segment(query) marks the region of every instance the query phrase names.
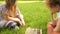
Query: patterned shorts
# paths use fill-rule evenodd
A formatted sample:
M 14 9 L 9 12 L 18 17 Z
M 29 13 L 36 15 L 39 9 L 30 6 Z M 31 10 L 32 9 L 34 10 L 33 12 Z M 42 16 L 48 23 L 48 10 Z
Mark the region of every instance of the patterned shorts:
M 15 25 L 17 25 L 17 23 L 13 21 L 7 21 L 3 20 L 5 21 L 0 21 L 0 28 L 7 27 L 11 27 Z

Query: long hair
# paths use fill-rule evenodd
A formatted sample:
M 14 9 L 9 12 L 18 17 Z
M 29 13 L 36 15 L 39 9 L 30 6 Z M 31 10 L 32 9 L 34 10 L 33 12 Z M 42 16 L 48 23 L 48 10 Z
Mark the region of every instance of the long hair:
M 6 4 L 5 7 L 6 7 L 8 11 L 7 10 L 7 14 L 2 13 L 4 14 L 1 15 L 5 18 L 3 19 L 9 20 L 8 17 L 8 16 L 12 17 L 16 17 L 16 13 L 17 15 L 16 10 L 16 0 L 5 0 Z
M 7 10 L 7 14 L 4 14 L 3 12 L 3 17 L 7 20 L 8 20 L 8 16 L 13 17 L 17 16 L 16 15 L 16 0 L 5 0 L 6 4 L 5 7 L 6 7 L 8 11 Z
M 46 3 L 49 8 L 50 8 L 51 12 L 52 22 L 54 19 L 54 15 L 52 15 L 58 12 L 59 12 L 60 8 L 60 0 L 46 0 Z
M 46 3 L 48 7 L 51 11 L 52 14 L 59 12 L 60 8 L 60 0 L 46 0 Z
M 8 14 L 7 12 L 8 16 L 15 17 L 16 15 L 16 0 L 6 0 L 6 7 L 8 10 Z

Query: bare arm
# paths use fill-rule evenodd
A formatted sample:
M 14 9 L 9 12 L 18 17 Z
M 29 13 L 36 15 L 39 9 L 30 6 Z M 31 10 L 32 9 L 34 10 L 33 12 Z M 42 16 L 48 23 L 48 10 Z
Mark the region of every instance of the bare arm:
M 20 11 L 18 7 L 17 10 L 17 18 L 20 19 L 21 22 L 23 26 L 25 26 L 25 22 L 24 21 L 23 16 Z
M 56 9 L 55 8 L 57 7 L 52 7 L 54 8 L 50 8 L 51 12 L 51 21 L 54 22 L 56 21 L 56 18 L 54 16 L 55 13 L 59 11 Z
M 3 14 L 3 16 L 6 20 L 10 20 L 14 21 L 19 24 L 22 24 L 19 22 L 21 22 L 18 18 L 14 18 L 7 15 L 8 14 Z
M 20 20 L 18 18 L 8 17 L 8 20 L 10 20 L 18 22 Z
M 53 25 L 56 25 L 57 21 L 57 20 L 54 16 L 55 13 L 51 13 L 51 20 Z
M 22 25 L 22 24 L 20 20 L 21 19 L 10 17 L 8 17 L 8 20 L 16 21 L 16 23 L 17 23 L 21 25 Z
M 54 22 L 54 16 L 52 12 L 51 15 L 51 21 Z

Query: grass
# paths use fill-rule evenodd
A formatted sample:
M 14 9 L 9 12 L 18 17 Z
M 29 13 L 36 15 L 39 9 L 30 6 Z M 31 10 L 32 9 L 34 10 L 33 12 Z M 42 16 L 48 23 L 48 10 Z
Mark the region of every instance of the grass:
M 43 31 L 43 34 L 47 34 L 47 27 L 46 27 L 48 22 L 50 21 L 50 13 L 48 8 L 46 7 L 44 2 L 37 2 L 33 3 L 17 3 L 18 6 L 21 12 L 24 16 L 24 21 L 25 19 L 26 26 L 22 27 L 21 25 L 20 30 L 16 30 L 10 29 L 12 30 L 9 29 L 0 29 L 1 30 L 0 33 L 1 34 L 25 34 L 25 31 L 27 27 L 35 28 L 39 28 L 40 30 L 40 27 Z

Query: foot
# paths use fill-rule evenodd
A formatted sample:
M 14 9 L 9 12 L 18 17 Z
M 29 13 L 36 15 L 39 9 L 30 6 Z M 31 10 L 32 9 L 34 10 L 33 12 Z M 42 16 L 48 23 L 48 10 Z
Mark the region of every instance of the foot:
M 15 26 L 15 30 L 19 30 L 19 27 L 17 26 Z

